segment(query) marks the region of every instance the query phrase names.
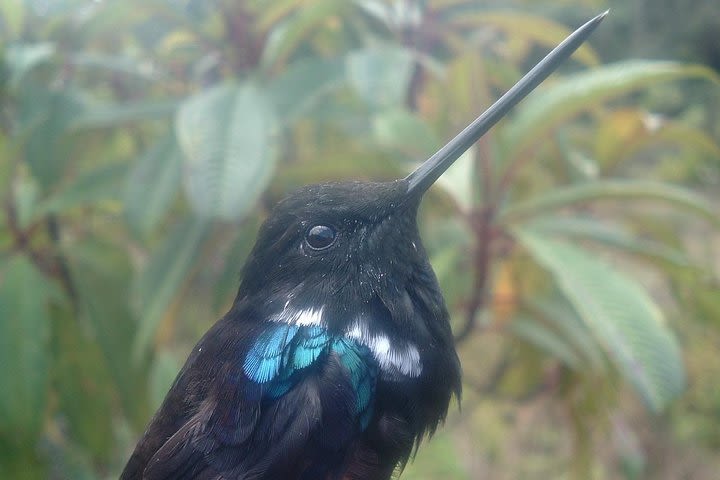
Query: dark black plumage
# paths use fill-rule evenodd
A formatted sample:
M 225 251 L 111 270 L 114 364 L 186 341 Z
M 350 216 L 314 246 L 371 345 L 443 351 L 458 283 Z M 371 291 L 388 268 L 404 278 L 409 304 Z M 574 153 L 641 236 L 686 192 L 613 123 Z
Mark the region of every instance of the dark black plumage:
M 451 163 L 564 60 L 582 43 L 606 14 L 601 15 L 579 28 L 485 113 L 405 179 L 381 183 L 358 182 L 315 185 L 302 188 L 278 204 L 260 230 L 256 244 L 245 265 L 239 290 L 231 309 L 198 342 L 125 467 L 120 480 L 200 479 L 207 480 L 385 480 L 406 462 L 423 436 L 433 433 L 446 416 L 452 397 L 461 395 L 460 369 L 443 299 L 418 233 L 415 214 L 423 194 Z

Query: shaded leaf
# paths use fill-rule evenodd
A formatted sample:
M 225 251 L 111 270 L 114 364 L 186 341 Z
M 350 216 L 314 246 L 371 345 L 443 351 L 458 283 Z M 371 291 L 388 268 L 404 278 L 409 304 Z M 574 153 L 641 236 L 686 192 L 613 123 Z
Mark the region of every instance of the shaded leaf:
M 48 399 L 50 322 L 48 310 L 48 302 L 55 288 L 24 256 L 16 255 L 0 266 L 0 386 L 0 440 L 15 445 L 32 444 L 44 425 L 46 404 Z
M 164 217 L 177 195 L 181 181 L 182 157 L 176 142 L 175 136 L 172 132 L 163 137 L 138 158 L 126 177 L 123 197 L 126 217 L 133 230 L 142 234 L 146 234 Z
M 134 281 L 132 287 L 132 296 L 139 323 L 133 349 L 135 359 L 140 358 L 150 346 L 159 325 L 174 299 L 179 295 L 199 255 L 202 243 L 206 235 L 207 223 L 201 219 L 191 218 L 179 224 L 169 232 L 166 238 L 153 253 L 148 262 Z
M 240 219 L 266 187 L 273 172 L 277 155 L 275 135 L 277 128 L 276 118 L 268 100 L 259 88 L 247 83 L 239 86 L 225 85 L 202 92 L 189 99 L 182 105 L 176 120 L 176 131 L 179 144 L 185 156 L 184 183 L 186 193 L 193 210 L 200 216 L 236 220 Z
M 513 319 L 508 328 L 512 334 L 529 343 L 538 349 L 558 359 L 571 368 L 577 370 L 581 369 L 581 360 L 571 347 L 566 343 L 564 339 L 541 323 L 525 317 L 518 317 Z
M 64 186 L 56 193 L 38 203 L 34 212 L 35 218 L 51 213 L 61 213 L 73 208 L 84 206 L 102 201 L 117 200 L 120 196 L 121 179 L 125 176 L 127 169 L 126 164 L 112 164 L 98 167 L 83 174 L 72 182 Z
M 56 308 L 53 312 L 54 356 L 53 373 L 55 390 L 63 417 L 67 422 L 68 431 L 73 442 L 82 446 L 84 450 L 100 460 L 107 460 L 113 448 L 113 405 L 117 391 L 99 345 L 89 336 L 72 310 Z
M 65 167 L 72 157 L 72 139 L 69 134 L 69 126 L 85 109 L 85 102 L 78 92 L 68 90 L 61 92 L 37 89 L 31 91 L 23 92 L 19 99 L 19 130 L 28 132 L 24 147 L 25 158 L 34 176 L 43 187 L 49 186 L 62 179 Z
M 562 241 L 552 240 L 526 230 L 516 230 L 516 236 L 538 262 L 552 274 L 560 289 L 601 344 L 616 367 L 641 396 L 649 409 L 656 412 L 661 410 L 685 389 L 685 376 L 679 347 L 673 334 L 668 328 L 658 307 L 639 284 L 612 268 L 592 254 Z
M 82 114 L 76 116 L 68 127 L 74 130 L 105 128 L 110 128 L 144 121 L 168 119 L 175 113 L 179 106 L 179 100 L 157 100 L 155 101 L 144 101 L 113 105 L 98 105 L 87 108 Z
M 156 355 L 149 376 L 150 385 L 149 389 L 150 395 L 150 405 L 152 410 L 159 408 L 180 370 L 182 366 L 182 360 L 167 350 L 161 350 Z
M 136 323 L 128 304 L 130 275 L 130 262 L 123 250 L 96 239 L 66 246 L 64 250 L 77 296 L 81 320 L 99 346 L 112 379 L 117 389 L 124 412 L 138 430 L 143 428 L 150 413 L 147 409 L 146 382 L 146 364 L 129 361 L 128 354 L 131 350 L 136 328 Z
M 26 75 L 38 66 L 51 60 L 55 53 L 55 45 L 46 41 L 41 43 L 27 44 L 13 44 L 8 46 L 5 53 L 5 62 L 9 71 L 9 75 L 8 86 L 13 90 L 19 89 Z M 13 4 L 13 0 L 9 1 Z

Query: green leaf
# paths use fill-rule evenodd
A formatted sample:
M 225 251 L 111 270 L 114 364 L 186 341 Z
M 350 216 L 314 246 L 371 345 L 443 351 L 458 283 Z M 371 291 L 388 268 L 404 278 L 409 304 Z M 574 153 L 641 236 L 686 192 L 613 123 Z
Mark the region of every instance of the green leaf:
M 456 28 L 471 27 L 479 29 L 485 29 L 489 27 L 500 31 L 509 45 L 501 50 L 521 51 L 518 59 L 524 58 L 534 43 L 549 48 L 553 48 L 565 39 L 571 33 L 571 29 L 557 22 L 538 15 L 530 15 L 516 11 L 495 11 L 476 13 L 462 11 L 460 14 L 450 20 L 449 24 Z M 598 57 L 586 43 L 580 47 L 573 55 L 574 59 L 589 65 L 594 65 L 598 63 Z
M 528 149 L 543 139 L 559 124 L 603 102 L 641 88 L 646 88 L 655 83 L 688 78 L 701 78 L 720 83 L 720 77 L 707 67 L 662 61 L 648 61 L 636 60 L 603 66 L 565 77 L 545 87 L 541 88 L 521 104 L 516 115 L 503 129 L 503 137 L 508 149 L 507 159 L 515 159 L 527 154 Z
M 34 212 L 35 218 L 51 213 L 61 213 L 71 209 L 104 201 L 116 201 L 120 196 L 120 190 L 121 180 L 127 172 L 127 164 L 112 164 L 102 166 L 85 173 L 67 185 L 63 186 L 59 191 L 41 202 L 37 205 Z
M 38 89 L 32 89 L 24 92 L 19 97 L 19 130 L 28 132 L 24 147 L 25 159 L 29 165 L 33 175 L 43 187 L 47 187 L 62 179 L 66 164 L 73 158 L 72 139 L 69 134 L 69 125 L 84 111 L 85 101 L 79 93 L 71 90 L 60 92 Z
M 137 429 L 143 428 L 150 414 L 147 408 L 147 365 L 128 360 L 136 330 L 136 323 L 129 306 L 130 261 L 123 249 L 95 239 L 68 244 L 63 250 L 68 261 L 71 277 L 75 287 L 81 322 L 93 339 L 100 348 L 113 382 L 116 386 L 124 412 Z
M 80 317 L 70 308 L 55 308 L 53 312 L 54 360 L 53 364 L 54 390 L 72 442 L 82 446 L 85 452 L 90 453 L 98 460 L 107 461 L 113 449 L 114 432 L 113 427 L 113 406 L 117 392 L 100 347 L 83 327 Z
M 585 324 L 565 298 L 558 294 L 545 298 L 531 298 L 523 303 L 523 310 L 527 310 L 527 314 L 547 325 L 555 331 L 572 348 L 574 353 L 581 359 L 583 366 L 595 371 L 604 371 L 607 365 L 605 357 L 597 341 Z
M 308 2 L 304 2 L 303 7 L 298 9 L 285 23 L 277 26 L 271 30 L 268 41 L 262 55 L 261 64 L 265 69 L 284 63 L 294 51 L 298 49 L 304 40 L 315 32 L 317 28 L 326 22 L 352 8 L 351 2 L 339 2 L 335 0 L 316 0 Z
M 21 87 L 23 81 L 27 74 L 37 67 L 51 60 L 55 53 L 55 47 L 53 43 L 46 42 L 31 44 L 17 44 L 9 45 L 5 53 L 5 61 L 9 70 L 9 78 L 8 85 L 11 90 L 16 90 Z
M 182 365 L 182 361 L 169 351 L 162 350 L 156 354 L 149 376 L 150 386 L 149 388 L 151 409 L 154 411 L 159 408 L 178 374 Z
M 701 196 L 691 191 L 675 186 L 656 182 L 625 180 L 604 180 L 558 188 L 550 192 L 533 198 L 527 201 L 505 207 L 498 216 L 498 222 L 505 224 L 515 224 L 529 219 L 564 207 L 575 206 L 591 201 L 602 200 L 611 200 L 615 201 L 633 199 L 652 200 L 666 203 L 676 208 L 685 210 L 707 220 L 714 225 L 720 225 L 720 214 Z
M 90 129 L 109 128 L 130 124 L 134 125 L 141 121 L 160 120 L 169 118 L 175 113 L 179 106 L 179 100 L 168 100 L 144 101 L 114 105 L 93 106 L 88 108 L 74 119 L 68 127 L 74 131 Z
M 25 256 L 15 255 L 0 267 L 0 386 L 0 440 L 16 445 L 31 444 L 41 432 L 45 421 L 49 376 L 49 355 L 50 323 L 48 309 L 48 302 L 55 289 Z
M 345 84 L 345 70 L 343 58 L 326 59 L 316 58 L 310 58 L 297 61 L 292 64 L 283 72 L 271 80 L 267 89 L 268 98 L 275 104 L 275 111 L 281 113 L 281 121 L 285 127 L 303 116 L 310 110 L 320 104 L 321 99 L 325 98 L 328 94 L 338 89 Z
M 25 15 L 25 4 L 24 0 L 3 0 L 0 4 L 0 21 L 4 27 L 5 37 L 5 41 L 8 42 L 13 39 L 17 39 L 22 31 Z
M 373 117 L 372 124 L 373 136 L 376 142 L 381 146 L 395 149 L 414 159 L 428 155 L 440 147 L 440 140 L 430 126 L 421 118 L 404 108 L 393 107 L 380 112 Z
M 405 103 L 409 85 L 412 76 L 414 61 L 412 54 L 407 50 L 396 46 L 386 45 L 378 45 L 355 51 L 347 56 L 346 72 L 349 83 L 361 98 L 370 105 L 377 107 L 386 107 L 401 106 Z
M 142 234 L 147 234 L 166 214 L 177 194 L 181 181 L 182 156 L 176 141 L 175 136 L 172 132 L 162 138 L 137 159 L 126 178 L 123 198 L 124 202 L 126 218 L 133 229 Z
M 577 370 L 581 369 L 581 360 L 573 350 L 560 335 L 545 326 L 541 323 L 525 317 L 517 317 L 512 320 L 509 329 L 512 334 L 533 345 L 539 350 L 544 352 L 560 360 L 566 365 L 571 368 Z
M 256 215 L 250 215 L 243 223 L 240 227 L 232 226 L 235 233 L 235 237 L 230 246 L 229 251 L 222 253 L 222 262 L 224 266 L 216 282 L 216 286 L 214 289 L 213 308 L 217 310 L 227 311 L 222 308 L 227 306 L 237 292 L 240 278 L 241 268 L 244 263 L 254 244 L 259 229 L 261 225 L 261 219 Z
M 153 253 L 148 262 L 134 281 L 132 287 L 132 297 L 139 323 L 132 353 L 136 359 L 141 358 L 149 348 L 159 325 L 172 303 L 181 292 L 199 255 L 207 230 L 207 222 L 201 219 L 191 218 L 177 225 Z
M 536 260 L 552 274 L 559 288 L 601 344 L 618 370 L 634 387 L 652 411 L 658 412 L 683 391 L 685 384 L 685 378 L 680 349 L 674 336 L 668 328 L 658 307 L 639 284 L 612 268 L 593 254 L 561 241 L 548 239 L 530 231 L 517 229 L 514 233 Z
M 226 85 L 213 88 L 195 95 L 183 104 L 177 116 L 176 129 L 179 144 L 185 156 L 184 181 L 186 195 L 193 209 L 200 217 L 217 218 L 238 221 L 253 204 L 266 187 L 272 175 L 277 157 L 276 140 L 277 122 L 270 103 L 262 91 L 253 84 L 246 83 L 238 86 Z
M 571 239 L 586 239 L 598 244 L 616 248 L 621 252 L 635 255 L 652 260 L 658 260 L 681 267 L 691 266 L 690 260 L 683 252 L 665 245 L 636 237 L 622 227 L 605 223 L 597 219 L 561 216 L 549 216 L 540 218 L 532 222 L 528 227 L 539 234 L 561 236 Z

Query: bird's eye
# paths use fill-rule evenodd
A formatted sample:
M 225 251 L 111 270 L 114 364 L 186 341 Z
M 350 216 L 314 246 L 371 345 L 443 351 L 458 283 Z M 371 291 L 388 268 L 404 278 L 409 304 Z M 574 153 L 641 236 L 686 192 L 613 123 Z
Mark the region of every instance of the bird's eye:
M 324 225 L 315 225 L 308 230 L 305 236 L 305 240 L 308 246 L 314 250 L 322 250 L 332 245 L 336 237 L 336 232 L 332 227 Z

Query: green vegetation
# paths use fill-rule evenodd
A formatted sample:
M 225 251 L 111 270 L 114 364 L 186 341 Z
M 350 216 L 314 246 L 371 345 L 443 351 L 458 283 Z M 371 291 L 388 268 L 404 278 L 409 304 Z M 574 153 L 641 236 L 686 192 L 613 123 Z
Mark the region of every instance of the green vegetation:
M 573 25 L 606 7 L 604 2 L 519 2 L 494 8 L 467 0 L 396 1 L 66 0 L 2 0 L 0 6 L 0 478 L 115 478 L 142 430 L 194 343 L 232 301 L 242 262 L 269 207 L 295 186 L 326 180 L 397 178 L 429 155 L 513 84 L 538 57 L 565 37 Z M 449 170 L 422 209 L 423 236 L 452 314 L 466 381 L 462 412 L 454 411 L 442 432 L 421 450 L 402 478 L 626 478 L 713 478 L 720 466 L 720 392 L 720 292 L 720 75 L 708 67 L 682 60 L 630 58 L 630 2 L 620 3 L 593 40 Z M 651 34 L 644 29 L 631 40 L 644 42 Z

